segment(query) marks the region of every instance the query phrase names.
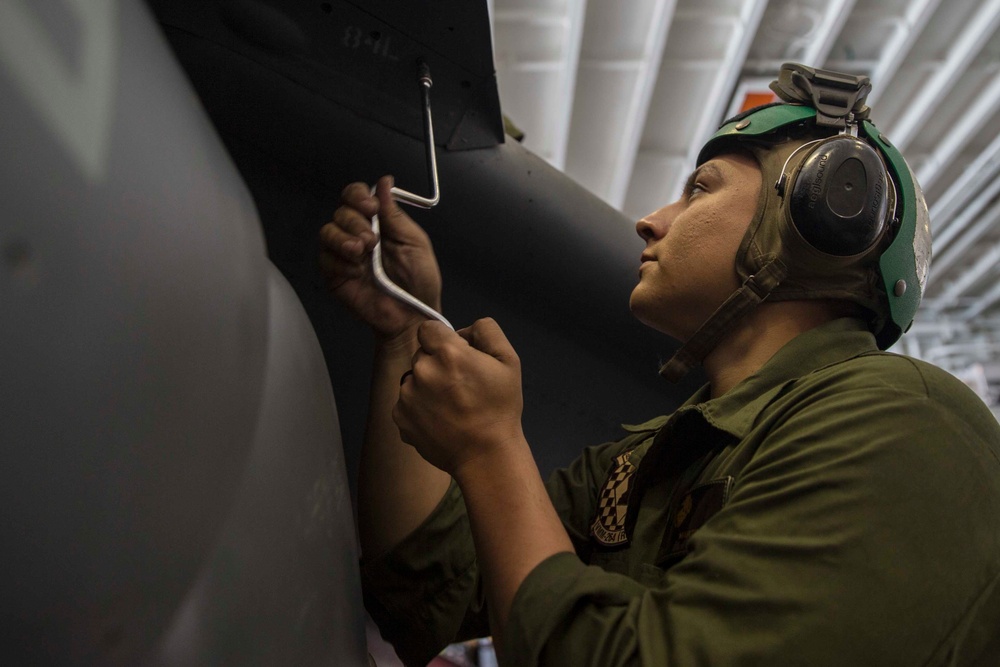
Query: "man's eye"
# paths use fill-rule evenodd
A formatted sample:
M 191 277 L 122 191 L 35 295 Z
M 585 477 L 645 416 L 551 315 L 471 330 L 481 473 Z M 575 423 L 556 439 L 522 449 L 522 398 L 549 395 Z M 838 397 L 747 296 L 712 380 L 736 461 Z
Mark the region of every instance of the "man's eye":
M 688 189 L 687 196 L 689 199 L 695 196 L 706 192 L 706 189 L 699 183 L 695 181 Z

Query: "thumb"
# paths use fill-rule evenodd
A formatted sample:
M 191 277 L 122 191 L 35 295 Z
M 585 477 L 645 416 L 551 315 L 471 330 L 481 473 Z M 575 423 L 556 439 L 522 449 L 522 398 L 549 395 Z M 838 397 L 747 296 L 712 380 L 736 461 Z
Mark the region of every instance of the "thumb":
M 419 228 L 416 224 L 400 207 L 392 195 L 391 190 L 394 184 L 393 176 L 384 176 L 376 183 L 376 195 L 379 201 L 379 218 L 382 235 L 398 240 L 410 239 Z
M 519 361 L 518 357 L 502 330 L 495 320 L 491 318 L 483 318 L 475 322 L 469 327 L 461 330 L 459 334 L 468 341 L 472 347 L 505 363 Z

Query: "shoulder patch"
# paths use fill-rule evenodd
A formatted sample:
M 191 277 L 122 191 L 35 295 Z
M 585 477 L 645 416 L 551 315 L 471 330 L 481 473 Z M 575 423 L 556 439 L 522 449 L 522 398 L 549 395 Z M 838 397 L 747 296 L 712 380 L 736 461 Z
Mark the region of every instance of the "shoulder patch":
M 618 456 L 599 497 L 596 515 L 591 526 L 591 537 L 599 545 L 606 547 L 621 547 L 627 545 L 629 540 L 625 529 L 629 498 L 633 487 L 633 478 L 637 468 L 629 459 L 634 450 L 630 450 Z

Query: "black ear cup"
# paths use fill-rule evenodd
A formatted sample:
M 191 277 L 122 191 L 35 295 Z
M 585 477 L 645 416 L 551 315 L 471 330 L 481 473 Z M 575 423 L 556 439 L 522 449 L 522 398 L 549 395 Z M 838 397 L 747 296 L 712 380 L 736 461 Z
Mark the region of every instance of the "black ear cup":
M 788 204 L 791 220 L 804 239 L 821 252 L 839 256 L 851 256 L 867 250 L 878 240 L 887 225 L 888 186 L 885 166 L 875 149 L 863 141 L 851 136 L 837 136 L 821 143 L 810 151 L 793 177 L 788 198 Z

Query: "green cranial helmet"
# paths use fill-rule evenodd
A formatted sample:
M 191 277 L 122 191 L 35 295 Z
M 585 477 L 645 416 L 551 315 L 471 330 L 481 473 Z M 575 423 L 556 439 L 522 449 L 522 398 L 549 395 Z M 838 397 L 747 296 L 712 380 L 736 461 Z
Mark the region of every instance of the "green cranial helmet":
M 737 254 L 736 268 L 742 284 L 660 371 L 670 379 L 677 379 L 702 360 L 739 319 L 764 300 L 829 299 L 852 302 L 861 307 L 881 349 L 889 348 L 912 324 L 924 289 L 931 254 L 929 218 L 923 194 L 901 153 L 870 122 L 865 99 L 871 88 L 868 78 L 815 69 L 796 64 L 785 64 L 771 87 L 783 101 L 750 110 L 725 122 L 699 153 L 699 165 L 720 154 L 737 150 L 750 151 L 761 167 L 762 185 L 757 207 Z

